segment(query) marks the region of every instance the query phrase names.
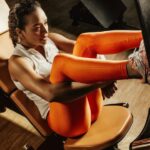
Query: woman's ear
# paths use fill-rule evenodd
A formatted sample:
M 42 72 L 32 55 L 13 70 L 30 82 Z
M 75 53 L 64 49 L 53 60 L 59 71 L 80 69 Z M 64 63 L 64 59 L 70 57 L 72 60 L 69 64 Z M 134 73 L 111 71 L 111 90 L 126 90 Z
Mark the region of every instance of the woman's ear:
M 18 39 L 17 40 L 19 44 L 23 38 L 23 34 L 21 29 L 20 28 L 16 28 L 16 31 Z
M 16 27 L 16 32 L 19 37 L 23 35 L 22 34 L 21 29 L 17 28 Z

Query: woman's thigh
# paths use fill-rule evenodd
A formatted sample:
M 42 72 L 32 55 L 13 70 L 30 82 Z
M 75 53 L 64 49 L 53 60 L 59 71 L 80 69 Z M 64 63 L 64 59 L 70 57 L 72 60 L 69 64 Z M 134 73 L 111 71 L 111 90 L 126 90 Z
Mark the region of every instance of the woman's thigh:
M 71 137 L 78 136 L 87 132 L 90 127 L 91 123 L 91 112 L 90 108 L 89 103 L 86 97 L 82 98 L 70 103 L 67 103 L 53 102 L 49 104 L 50 108 L 50 110 L 47 120 L 48 118 L 48 123 L 51 129 L 55 131 L 57 133 L 63 136 L 67 137 Z

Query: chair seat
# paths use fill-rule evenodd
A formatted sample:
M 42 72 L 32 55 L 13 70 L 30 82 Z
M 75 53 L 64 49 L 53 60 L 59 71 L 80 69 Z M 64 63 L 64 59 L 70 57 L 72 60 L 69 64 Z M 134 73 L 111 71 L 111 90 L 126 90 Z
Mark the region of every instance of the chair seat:
M 132 123 L 132 116 L 129 110 L 129 109 L 126 108 L 121 106 L 104 106 L 102 111 L 99 117 L 92 125 L 88 132 L 79 138 L 74 139 L 72 138 L 68 138 L 65 143 L 64 145 L 64 149 L 67 150 L 93 150 L 98 150 L 106 148 L 115 144 L 119 142 L 126 134 L 130 127 Z

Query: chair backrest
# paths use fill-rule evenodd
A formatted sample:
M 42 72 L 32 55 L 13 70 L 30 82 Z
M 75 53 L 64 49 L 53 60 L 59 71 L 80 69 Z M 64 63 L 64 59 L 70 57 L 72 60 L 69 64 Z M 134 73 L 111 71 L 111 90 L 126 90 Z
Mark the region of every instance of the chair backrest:
M 8 30 L 7 32 L 1 33 L 0 36 L 0 88 L 3 89 L 4 92 L 8 94 L 12 92 L 16 88 L 12 81 L 11 80 L 8 69 L 8 60 L 12 54 L 14 49 L 11 39 L 10 40 Z
M 3 60 L 8 60 L 12 54 L 14 49 L 14 47 L 11 40 L 9 36 L 9 32 L 7 31 L 5 32 L 0 34 L 0 49 L 4 49 L 0 51 L 0 58 L 1 62 Z
M 9 8 L 5 0 L 1 0 L 0 7 L 0 12 L 1 16 L 0 21 L 0 87 L 4 92 L 8 94 L 12 92 L 16 88 L 12 81 L 11 80 L 8 69 L 8 60 L 12 54 L 14 49 L 12 42 L 9 36 L 8 27 L 8 20 Z
M 6 2 L 4 1 L 6 0 L 1 0 L 0 3 L 0 15 L 1 13 L 0 20 L 0 34 L 3 33 L 8 30 L 8 20 L 9 8 Z
M 11 79 L 8 69 L 8 60 L 11 56 L 13 54 L 14 48 L 14 47 L 11 40 L 9 36 L 8 27 L 8 19 L 9 8 L 5 1 L 3 0 L 1 0 L 0 7 L 0 14 L 4 14 L 2 16 L 2 18 L 0 18 L 0 27 L 3 26 L 3 28 L 0 28 L 0 89 L 2 89 L 5 93 L 9 95 L 11 92 L 11 98 L 12 100 L 24 114 L 28 119 L 43 136 L 48 136 L 51 132 L 50 128 L 48 126 L 47 121 L 42 119 L 39 111 L 36 106 L 32 101 L 28 99 L 22 91 L 17 90 L 14 84 Z M 13 91 L 16 89 L 16 90 L 14 93 Z

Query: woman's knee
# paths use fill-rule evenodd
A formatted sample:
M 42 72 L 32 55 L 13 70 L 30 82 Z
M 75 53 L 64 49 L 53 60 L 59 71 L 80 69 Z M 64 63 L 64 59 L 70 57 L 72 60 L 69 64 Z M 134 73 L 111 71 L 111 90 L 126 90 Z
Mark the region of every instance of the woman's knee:
M 54 59 L 51 70 L 51 73 L 49 74 L 51 74 L 49 79 L 51 83 L 56 83 L 61 82 L 65 79 L 64 78 L 62 71 L 64 65 L 65 59 L 65 57 L 63 55 L 59 54 L 57 54 Z
M 95 46 L 93 41 L 94 39 L 94 34 L 86 33 L 82 33 L 84 34 L 80 34 L 77 39 L 76 42 L 76 43 L 73 50 L 73 55 L 80 56 L 80 57 L 84 57 L 95 58 L 96 56 Z

